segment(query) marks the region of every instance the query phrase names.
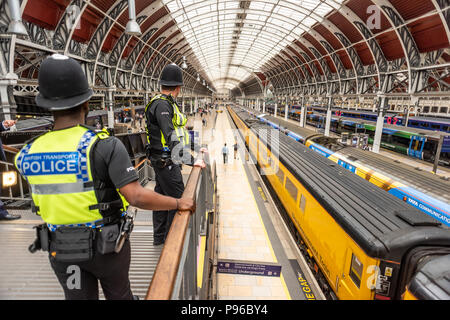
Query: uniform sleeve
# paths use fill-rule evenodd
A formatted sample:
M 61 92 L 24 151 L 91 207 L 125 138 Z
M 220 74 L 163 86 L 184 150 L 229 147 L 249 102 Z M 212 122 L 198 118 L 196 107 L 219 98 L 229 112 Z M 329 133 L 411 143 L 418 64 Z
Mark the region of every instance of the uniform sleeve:
M 138 180 L 139 178 L 137 173 L 132 164 L 128 153 L 125 147 L 121 141 L 114 137 L 113 137 L 100 141 L 96 149 L 97 154 L 102 157 L 106 165 L 109 177 L 117 189 L 119 189 L 130 183 Z
M 165 103 L 160 103 L 156 106 L 155 111 L 155 117 L 162 132 L 166 141 L 166 143 L 171 151 L 179 142 L 176 138 L 172 140 L 172 136 L 175 130 L 172 121 L 173 112 L 172 107 L 169 103 L 163 102 Z

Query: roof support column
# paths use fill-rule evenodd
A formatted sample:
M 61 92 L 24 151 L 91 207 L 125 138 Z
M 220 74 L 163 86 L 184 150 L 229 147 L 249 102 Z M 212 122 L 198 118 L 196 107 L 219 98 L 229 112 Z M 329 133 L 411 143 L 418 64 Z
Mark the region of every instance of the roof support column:
M 276 98 L 275 99 L 274 112 L 274 116 L 276 119 L 277 115 L 278 103 L 276 102 L 278 102 Z
M 332 115 L 332 109 L 333 99 L 332 95 L 329 95 L 328 97 L 328 101 L 326 118 L 325 131 L 324 135 L 328 137 L 330 136 L 331 119 Z
M 16 35 L 5 35 L 1 37 L 0 46 L 0 120 L 10 120 L 15 117 L 16 109 L 17 108 L 13 94 L 13 89 L 18 80 L 18 75 L 14 73 L 15 45 Z M 9 19 L 7 13 L 6 16 L 1 18 Z M 0 9 L 4 9 L 4 7 L 0 5 Z M 0 20 L 0 27 L 2 24 Z
M 264 96 L 263 101 L 263 111 L 261 112 L 265 113 L 266 111 L 266 100 Z
M 306 119 L 306 110 L 305 97 L 303 94 L 301 97 L 301 108 L 300 123 L 300 127 L 305 127 Z
M 114 92 L 116 89 L 114 85 L 113 87 L 109 87 L 106 92 L 106 105 L 108 109 L 108 128 L 113 129 L 114 127 Z
M 286 95 L 285 100 L 285 121 L 289 120 L 288 119 L 289 106 L 288 103 L 288 98 Z
M 379 153 L 381 144 L 381 141 L 384 123 L 384 116 L 387 105 L 388 99 L 386 95 L 382 94 L 378 96 L 378 115 L 375 133 L 373 147 L 372 151 L 375 153 Z
M 439 162 L 441 152 L 444 140 L 444 136 L 442 135 L 441 135 L 439 140 L 438 145 L 435 156 L 435 159 L 432 172 L 435 174 L 437 173 L 437 170 Z
M 0 120 L 10 120 L 15 117 L 15 110 L 17 107 L 14 100 L 12 93 L 12 89 L 15 84 L 17 84 L 17 76 L 14 74 L 9 74 L 0 78 Z

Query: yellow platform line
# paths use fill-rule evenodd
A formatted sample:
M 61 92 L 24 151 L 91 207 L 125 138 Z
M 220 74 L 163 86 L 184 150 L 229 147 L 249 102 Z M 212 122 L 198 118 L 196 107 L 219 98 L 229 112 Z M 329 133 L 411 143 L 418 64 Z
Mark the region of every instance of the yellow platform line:
M 252 192 L 252 197 L 254 201 L 255 206 L 262 226 L 264 231 L 264 234 L 268 244 L 269 244 L 269 248 L 272 256 L 275 262 L 278 263 L 278 261 L 275 254 L 269 237 L 265 226 L 262 218 L 261 213 L 257 204 L 257 202 L 254 194 L 249 181 L 249 177 L 245 169 L 246 168 L 243 168 L 246 175 L 247 179 L 246 178 L 251 194 Z M 292 300 L 292 299 L 283 276 L 282 272 L 281 271 L 280 278 L 281 282 L 286 295 L 288 298 L 288 300 Z

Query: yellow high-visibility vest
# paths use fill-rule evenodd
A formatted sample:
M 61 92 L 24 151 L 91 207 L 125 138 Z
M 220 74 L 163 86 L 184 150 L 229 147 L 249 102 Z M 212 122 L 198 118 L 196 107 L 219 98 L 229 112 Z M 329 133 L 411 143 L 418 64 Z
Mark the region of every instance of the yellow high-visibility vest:
M 147 105 L 145 109 L 145 116 L 148 109 L 154 101 L 159 99 L 164 100 L 170 103 L 173 108 L 174 114 L 172 118 L 172 121 L 178 141 L 180 141 L 183 145 L 183 147 L 188 146 L 190 141 L 188 132 L 185 128 L 187 121 L 187 117 L 182 113 L 180 111 L 177 105 L 174 101 L 169 99 L 163 95 L 159 94 L 152 98 L 150 102 Z M 164 149 L 169 149 L 165 139 L 163 132 L 161 130 L 161 143 Z M 149 132 L 147 126 L 147 120 L 146 124 L 147 140 L 150 144 L 149 136 Z
M 37 212 L 47 224 L 57 225 L 83 224 L 103 219 L 99 202 L 95 192 L 90 160 L 92 147 L 100 139 L 106 139 L 109 135 L 105 131 L 95 132 L 81 125 L 61 130 L 51 131 L 26 144 L 15 157 L 15 164 L 20 173 L 30 184 L 33 202 Z M 128 203 L 117 189 L 121 204 L 121 212 L 127 211 Z

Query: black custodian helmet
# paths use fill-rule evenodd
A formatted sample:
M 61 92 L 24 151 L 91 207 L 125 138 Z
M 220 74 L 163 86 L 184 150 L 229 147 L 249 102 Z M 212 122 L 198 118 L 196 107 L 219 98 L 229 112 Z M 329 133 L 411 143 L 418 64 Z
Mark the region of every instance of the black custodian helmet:
M 165 66 L 161 74 L 160 80 L 160 84 L 164 86 L 171 87 L 182 86 L 183 84 L 183 79 L 182 72 L 181 68 L 174 64 L 170 64 L 166 66 Z
M 38 76 L 39 92 L 35 100 L 37 105 L 42 108 L 52 111 L 65 110 L 76 107 L 90 99 L 94 92 L 89 87 L 87 79 L 79 63 L 73 59 L 61 54 L 53 54 L 45 59 L 41 65 Z

